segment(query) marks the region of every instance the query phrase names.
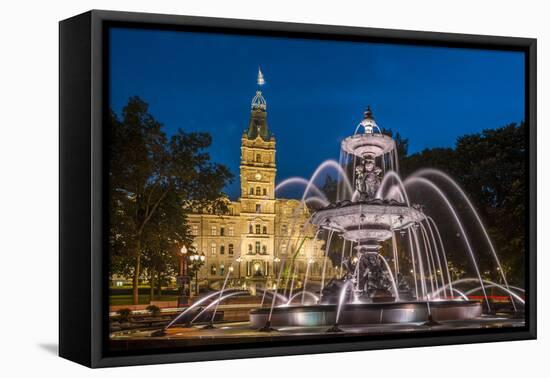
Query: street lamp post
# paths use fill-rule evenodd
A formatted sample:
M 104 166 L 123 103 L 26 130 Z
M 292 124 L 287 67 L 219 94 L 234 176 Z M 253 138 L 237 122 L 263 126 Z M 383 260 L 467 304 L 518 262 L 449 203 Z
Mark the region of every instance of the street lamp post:
M 205 258 L 205 254 L 203 253 L 202 252 L 199 258 L 200 263 L 199 268 L 204 264 Z M 198 278 L 198 274 L 199 270 L 197 268 L 196 277 L 196 284 L 197 296 L 199 293 Z
M 195 260 L 197 256 L 197 255 L 194 254 L 189 256 L 189 261 L 191 265 L 193 274 L 196 274 L 195 265 Z M 193 290 L 192 289 L 192 277 L 191 275 L 190 280 L 189 286 L 190 294 Z
M 241 256 L 239 256 L 236 260 L 236 261 L 238 264 L 238 278 L 240 282 L 241 274 L 241 264 L 242 260 L 243 260 Z
M 178 307 L 185 305 L 188 301 L 185 291 L 185 285 L 186 281 L 185 279 L 187 268 L 187 258 L 186 260 L 188 250 L 184 244 L 180 251 L 180 260 L 179 273 L 179 277 L 181 288 L 180 294 L 178 302 Z
M 280 258 L 276 257 L 275 256 L 273 260 L 274 264 L 274 273 L 275 277 L 278 277 L 278 271 L 277 266 L 278 268 L 278 263 L 281 261 Z
M 204 264 L 205 258 L 204 252 L 199 255 L 197 254 L 192 255 L 189 257 L 190 261 L 193 266 L 193 268 L 195 276 L 195 292 L 197 296 L 199 294 L 199 290 L 198 277 L 200 267 Z

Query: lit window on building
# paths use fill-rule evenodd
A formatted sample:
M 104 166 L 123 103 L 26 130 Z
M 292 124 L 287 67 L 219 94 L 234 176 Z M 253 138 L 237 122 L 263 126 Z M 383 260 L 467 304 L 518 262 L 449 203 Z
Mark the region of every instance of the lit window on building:
M 217 249 L 217 247 L 215 243 L 212 243 L 211 246 L 211 255 L 216 255 Z
M 193 236 L 198 236 L 199 232 L 198 225 L 192 225 L 192 227 L 191 232 Z
M 215 276 L 217 271 L 216 265 L 214 264 L 212 264 L 210 268 L 210 274 L 213 276 Z
M 229 255 L 233 255 L 234 251 L 234 246 L 233 244 L 229 244 L 228 247 L 228 253 Z
M 234 227 L 229 227 L 228 232 L 229 236 L 234 236 Z
M 211 236 L 216 236 L 217 232 L 216 226 L 212 226 L 211 229 Z
M 260 242 L 255 242 L 255 251 L 258 255 L 259 254 L 261 249 L 261 245 Z
M 225 267 L 224 263 L 221 263 L 220 266 L 220 275 L 224 275 L 225 271 Z

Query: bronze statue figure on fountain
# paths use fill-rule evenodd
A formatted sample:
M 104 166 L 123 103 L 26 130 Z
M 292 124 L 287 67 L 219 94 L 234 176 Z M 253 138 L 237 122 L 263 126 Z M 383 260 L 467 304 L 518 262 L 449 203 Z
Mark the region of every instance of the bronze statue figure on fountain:
M 374 199 L 381 182 L 382 169 L 376 166 L 374 157 L 370 156 L 365 156 L 357 166 L 356 164 L 355 173 L 355 188 L 359 194 L 359 199 L 362 201 Z

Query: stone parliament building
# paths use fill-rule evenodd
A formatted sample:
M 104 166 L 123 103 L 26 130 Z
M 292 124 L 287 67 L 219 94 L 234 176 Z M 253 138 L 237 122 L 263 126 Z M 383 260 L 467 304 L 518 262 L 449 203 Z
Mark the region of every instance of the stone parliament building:
M 267 104 L 259 88 L 251 103 L 251 113 L 248 127 L 243 133 L 241 139 L 240 182 L 240 199 L 228 203 L 229 211 L 225 215 L 192 213 L 187 216 L 194 240 L 193 247 L 196 251 L 205 255 L 205 263 L 198 274 L 201 281 L 207 280 L 210 284 L 221 281 L 232 267 L 231 278 L 238 278 L 247 282 L 274 283 L 284 260 L 286 266 L 293 271 L 298 280 L 303 279 L 306 269 L 310 269 L 308 279 L 315 280 L 320 278 L 324 262 L 323 240 L 314 241 L 316 229 L 311 225 L 304 226 L 311 213 L 306 205 L 302 207 L 299 200 L 276 198 L 275 194 L 276 168 L 276 139 L 269 129 L 267 121 Z M 328 278 L 332 268 L 330 259 L 327 259 L 326 273 Z M 263 84 L 263 75 L 259 72 L 258 82 L 259 86 Z

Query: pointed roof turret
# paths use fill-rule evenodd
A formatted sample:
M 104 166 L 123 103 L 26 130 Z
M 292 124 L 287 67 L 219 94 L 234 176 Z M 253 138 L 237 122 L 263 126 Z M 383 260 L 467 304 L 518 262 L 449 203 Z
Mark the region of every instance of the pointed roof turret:
M 258 69 L 257 83 L 258 87 L 256 91 L 256 95 L 253 97 L 251 105 L 252 110 L 266 110 L 267 104 L 265 99 L 262 95 L 261 88 L 265 84 L 265 80 L 262 72 L 260 66 Z
M 264 75 L 259 67 L 258 70 L 257 82 L 258 88 L 255 95 L 252 100 L 251 105 L 251 115 L 248 129 L 245 133 L 249 139 L 254 139 L 259 136 L 266 141 L 270 140 L 272 136 L 267 125 L 267 104 L 265 99 L 262 94 L 261 88 L 265 83 Z

